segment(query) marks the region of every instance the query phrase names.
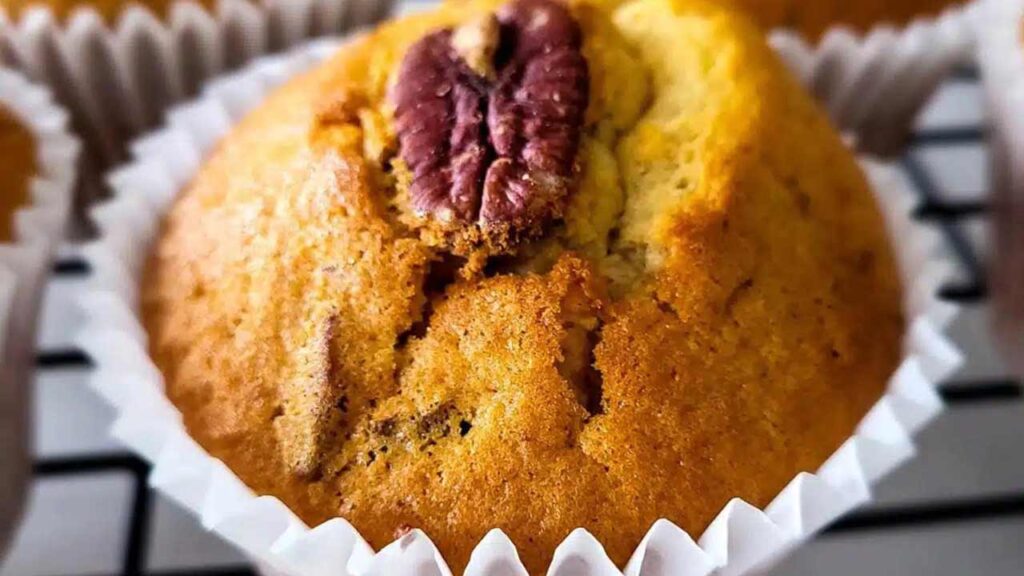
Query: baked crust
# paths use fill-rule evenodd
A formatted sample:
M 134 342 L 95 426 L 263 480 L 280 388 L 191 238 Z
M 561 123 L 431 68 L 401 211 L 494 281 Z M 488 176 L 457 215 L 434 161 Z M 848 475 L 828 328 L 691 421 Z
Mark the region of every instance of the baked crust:
M 576 527 L 586 527 L 621 566 L 655 520 L 665 518 L 698 535 L 732 497 L 765 506 L 798 472 L 816 469 L 853 431 L 857 422 L 880 396 L 900 354 L 900 288 L 880 217 L 860 170 L 825 118 L 778 62 L 755 27 L 732 13 L 700 0 L 641 0 L 610 9 L 574 1 L 591 75 L 591 97 L 580 155 L 581 174 L 563 222 L 514 258 L 464 263 L 431 247 L 403 223 L 403 176 L 389 126 L 388 83 L 406 47 L 432 30 L 478 17 L 501 2 L 465 2 L 391 23 L 349 45 L 327 63 L 280 88 L 232 131 L 171 209 L 148 265 L 141 298 L 152 353 L 192 436 L 259 493 L 276 495 L 311 526 L 340 514 L 354 524 L 373 546 L 382 547 L 408 526 L 425 530 L 458 574 L 472 550 L 488 530 L 498 526 L 512 538 L 531 574 L 543 573 L 555 547 Z

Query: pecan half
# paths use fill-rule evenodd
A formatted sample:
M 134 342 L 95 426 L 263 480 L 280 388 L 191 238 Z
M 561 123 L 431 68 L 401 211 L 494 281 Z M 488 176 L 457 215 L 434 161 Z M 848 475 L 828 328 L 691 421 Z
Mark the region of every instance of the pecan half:
M 553 0 L 515 0 L 493 16 L 472 22 L 459 29 L 444 29 L 425 36 L 409 49 L 400 67 L 392 95 L 401 158 L 411 171 L 410 202 L 415 213 L 455 233 L 446 236 L 454 252 L 466 252 L 485 244 L 496 252 L 511 252 L 519 239 L 540 233 L 546 223 L 561 216 L 574 178 L 576 157 L 589 94 L 588 68 L 581 51 L 581 30 L 566 8 Z

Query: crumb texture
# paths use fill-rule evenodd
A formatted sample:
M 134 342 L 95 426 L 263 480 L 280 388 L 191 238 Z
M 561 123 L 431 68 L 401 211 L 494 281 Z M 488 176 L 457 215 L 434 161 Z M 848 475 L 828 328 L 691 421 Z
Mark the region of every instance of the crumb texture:
M 0 242 L 10 241 L 14 235 L 14 214 L 17 209 L 28 202 L 29 198 L 31 181 L 36 172 L 36 146 L 31 132 L 16 118 L 12 112 L 0 106 Z
M 343 515 L 378 549 L 409 527 L 425 529 L 458 574 L 487 530 L 498 526 L 512 538 L 531 574 L 543 574 L 558 543 L 580 525 L 595 535 L 621 567 L 654 521 L 665 517 L 697 536 L 733 496 L 763 507 L 800 471 L 814 470 L 842 443 L 883 390 L 900 354 L 900 289 L 879 214 L 860 170 L 820 111 L 785 72 L 753 24 L 716 4 L 697 0 L 574 1 L 569 4 L 581 30 L 591 92 L 576 159 L 580 168 L 562 218 L 516 254 L 477 261 L 448 253 L 419 235 L 409 207 L 409 174 L 399 158 L 388 92 L 406 49 L 425 35 L 487 16 L 503 4 L 494 0 L 463 0 L 385 25 L 278 90 L 227 137 L 170 211 L 147 268 L 141 299 L 152 352 L 192 435 L 257 492 L 278 496 L 310 525 Z

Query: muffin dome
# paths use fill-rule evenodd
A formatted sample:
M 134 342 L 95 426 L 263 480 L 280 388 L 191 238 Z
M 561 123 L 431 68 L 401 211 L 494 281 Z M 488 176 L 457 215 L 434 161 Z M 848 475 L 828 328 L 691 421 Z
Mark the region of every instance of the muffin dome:
M 14 231 L 14 214 L 17 209 L 28 201 L 31 183 L 36 171 L 36 153 L 34 140 L 30 130 L 19 121 L 12 112 L 0 105 L 0 242 L 11 241 Z
M 412 527 L 425 530 L 457 574 L 488 529 L 499 527 L 511 537 L 530 573 L 543 573 L 555 547 L 577 526 L 593 532 L 620 566 L 659 517 L 698 535 L 733 496 L 764 506 L 800 471 L 816 469 L 845 439 L 881 393 L 900 355 L 900 289 L 880 216 L 854 159 L 814 104 L 782 67 L 752 23 L 714 3 L 697 0 L 638 0 L 609 7 L 598 0 L 571 2 L 565 20 L 551 0 L 457 2 L 385 25 L 275 92 L 227 136 L 170 210 L 148 264 L 141 299 L 153 356 L 192 436 L 258 493 L 276 495 L 310 525 L 342 515 L 378 548 Z M 486 194 L 500 194 L 502 210 L 485 215 Z

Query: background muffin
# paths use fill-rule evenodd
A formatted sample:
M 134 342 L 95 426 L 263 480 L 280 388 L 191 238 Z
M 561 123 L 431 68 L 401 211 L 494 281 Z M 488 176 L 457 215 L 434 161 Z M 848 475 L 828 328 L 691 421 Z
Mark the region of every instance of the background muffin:
M 824 105 L 834 125 L 849 136 L 857 149 L 878 156 L 892 156 L 902 151 L 915 118 L 941 82 L 956 66 L 970 62 L 976 35 L 970 22 L 971 3 L 964 0 L 868 0 L 852 2 L 837 0 L 716 0 L 744 11 L 768 34 L 771 45 L 804 86 Z M 594 0 L 608 8 L 625 5 L 630 0 Z M 831 41 L 825 41 L 830 31 L 835 33 Z
M 9 14 L 16 18 L 20 17 L 25 10 L 34 7 L 45 7 L 51 10 L 54 14 L 63 19 L 69 17 L 76 9 L 89 8 L 96 10 L 109 22 L 115 21 L 118 15 L 126 8 L 133 5 L 145 7 L 159 16 L 165 16 L 169 13 L 170 9 L 178 0 L 0 0 L 0 6 L 7 10 Z M 209 8 L 216 4 L 216 0 L 191 0 L 200 5 Z
M 811 0 L 735 0 L 737 5 L 748 12 L 765 29 L 784 28 L 798 31 L 810 39 L 817 39 L 833 26 L 842 25 L 863 33 L 880 24 L 899 26 L 907 24 L 916 18 L 935 16 L 947 8 L 964 4 L 965 0 L 862 0 L 856 1 L 832 0 L 819 1 Z
M 608 12 L 584 2 L 573 3 L 589 79 L 571 192 L 534 233 L 509 245 L 473 244 L 472 231 L 484 220 L 454 218 L 418 203 L 418 167 L 392 115 L 411 45 L 444 28 L 487 16 L 500 2 L 463 4 L 390 24 L 275 94 L 228 137 L 169 214 L 148 268 L 142 300 L 153 354 L 192 435 L 258 492 L 276 495 L 311 525 L 341 514 L 378 548 L 411 527 L 424 529 L 458 573 L 485 532 L 497 526 L 513 537 L 530 572 L 542 573 L 555 546 L 578 525 L 595 534 L 620 566 L 655 520 L 664 517 L 697 535 L 733 496 L 763 507 L 799 471 L 815 469 L 845 440 L 882 391 L 899 355 L 900 292 L 882 225 L 861 173 L 822 115 L 782 69 L 752 24 L 718 7 L 698 1 L 641 0 Z M 421 95 L 445 100 L 452 90 L 436 90 Z
M 169 106 L 196 94 L 205 81 L 263 55 L 283 51 L 316 37 L 338 35 L 375 23 L 390 11 L 393 0 L 276 0 L 220 2 L 213 0 L 44 0 L 40 1 L 0 0 L 0 65 L 16 68 L 37 82 L 45 83 L 72 117 L 74 128 L 86 143 L 81 182 L 76 200 L 78 232 L 89 233 L 85 207 L 108 193 L 102 175 L 129 159 L 128 144 L 143 132 L 159 126 Z M 38 9 L 38 18 L 24 18 L 31 8 Z M 146 7 L 147 11 L 127 10 L 133 5 Z M 193 9 L 175 10 L 176 5 Z
M 785 29 L 796 31 L 815 42 L 832 27 L 844 26 L 863 33 L 878 25 L 902 26 L 917 18 L 936 16 L 947 8 L 967 4 L 966 0 L 863 0 L 857 1 L 831 0 L 717 0 L 722 4 L 730 4 L 744 11 L 758 24 L 766 30 Z M 597 0 L 605 6 L 612 7 L 626 4 L 630 0 Z
M 979 3 L 978 17 L 975 22 L 979 39 L 978 59 L 984 83 L 987 113 L 991 120 L 990 141 L 991 149 L 990 156 L 993 230 L 991 237 L 993 252 L 989 281 L 994 300 L 993 323 L 1006 360 L 1016 363 L 1014 369 L 1022 369 L 1019 351 L 1022 339 L 1019 327 L 1024 316 L 1024 289 L 1020 282 L 1024 267 L 1020 248 L 1024 243 L 1024 228 L 1022 224 L 1024 200 L 1024 125 L 1020 111 L 1024 104 L 1024 3 L 1019 0 L 986 0 Z
M 12 239 L 14 231 L 13 219 L 15 210 L 26 203 L 29 197 L 29 188 L 36 169 L 36 152 L 35 145 L 31 132 L 8 110 L 0 103 L 0 242 L 7 242 Z
M 32 412 L 28 401 L 36 350 L 36 322 L 44 285 L 56 246 L 63 238 L 77 167 L 79 144 L 67 131 L 67 113 L 55 106 L 48 92 L 13 71 L 0 67 L 0 415 L 0 504 L 0 549 L 2 553 L 14 529 L 24 502 L 23 494 L 30 472 L 28 421 Z

